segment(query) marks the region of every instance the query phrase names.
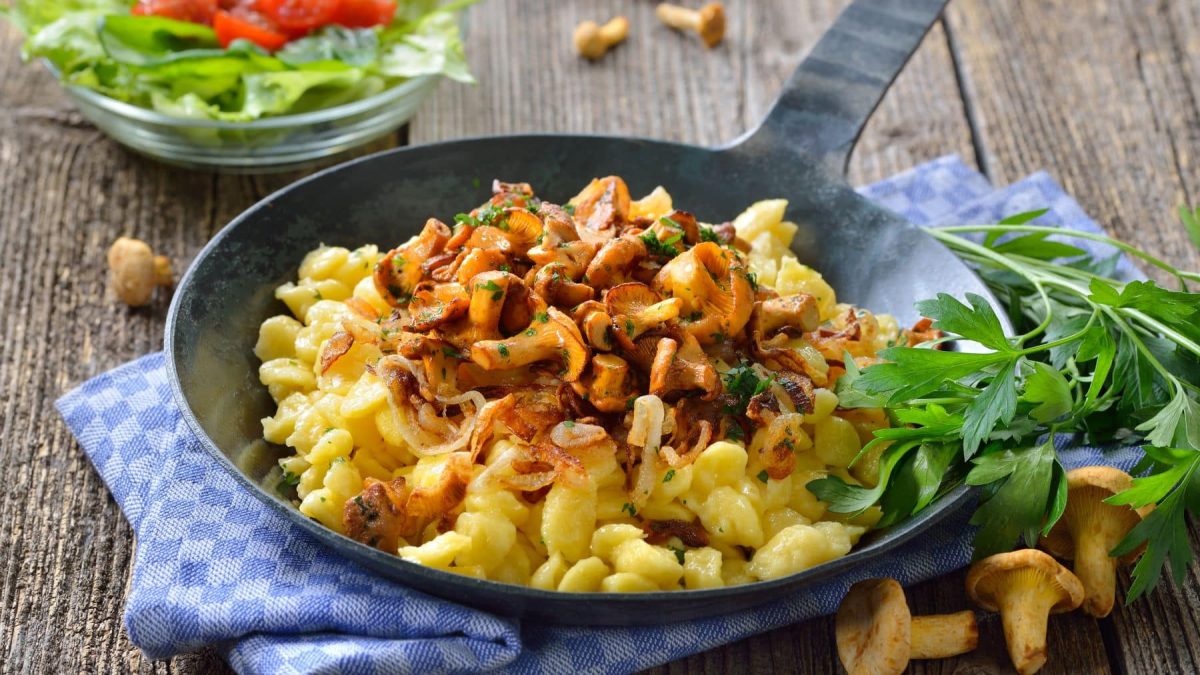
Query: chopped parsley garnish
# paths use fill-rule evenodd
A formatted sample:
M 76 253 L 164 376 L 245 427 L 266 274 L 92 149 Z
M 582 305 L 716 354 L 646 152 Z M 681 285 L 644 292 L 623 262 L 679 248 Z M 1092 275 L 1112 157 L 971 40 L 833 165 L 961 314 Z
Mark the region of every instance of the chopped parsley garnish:
M 753 272 L 746 273 L 746 278 L 753 290 L 757 292 L 759 288 L 759 285 L 757 277 L 757 273 Z
M 453 348 L 449 347 L 443 347 L 442 353 L 445 357 L 454 358 L 464 358 L 464 355 Z
M 672 468 L 667 471 L 664 476 L 662 480 L 663 483 L 667 483 L 671 481 L 674 477 L 676 473 L 675 469 Z
M 574 216 L 576 208 L 573 204 L 567 204 L 562 207 L 568 214 Z
M 492 301 L 498 301 L 503 297 L 504 293 L 503 289 L 493 280 L 490 280 L 485 283 L 476 285 L 479 289 L 492 292 Z
M 735 398 L 736 404 L 725 406 L 725 414 L 740 414 L 744 412 L 749 404 L 750 399 L 768 389 L 772 382 L 773 377 L 760 378 L 750 365 L 745 361 L 722 374 L 726 392 Z
M 498 345 L 498 352 L 502 358 L 509 358 L 509 348 L 504 344 L 502 343 Z
M 535 320 L 541 323 L 546 323 L 550 320 L 547 312 L 538 312 L 535 316 Z
M 536 334 L 536 330 L 533 328 L 529 328 L 525 331 L 525 335 L 529 337 L 534 337 Z
M 760 481 L 764 484 L 768 482 L 769 476 L 768 472 L 764 469 L 758 473 L 756 477 Z
M 286 492 L 287 488 L 297 486 L 300 481 L 300 476 L 290 471 L 285 471 L 276 486 L 276 491 L 280 493 Z
M 719 244 L 722 243 L 720 238 L 714 229 L 703 225 L 700 229 L 700 238 L 702 242 L 711 242 Z
M 632 338 L 634 334 L 635 330 L 635 325 L 631 319 L 626 319 L 625 326 L 625 330 L 627 335 Z
M 512 268 L 511 265 L 507 264 L 501 264 L 498 268 L 499 271 L 506 272 L 510 272 Z
M 678 561 L 681 565 L 685 563 L 685 549 L 677 547 L 672 546 L 668 546 L 669 550 L 671 550 L 675 555 Z
M 563 423 L 564 427 L 568 428 L 572 428 L 575 426 L 575 422 L 572 420 L 565 420 Z
M 637 517 L 637 512 L 636 507 L 631 503 L 626 503 L 622 504 L 621 512 L 628 512 L 631 517 Z
M 454 218 L 456 224 L 473 227 L 496 226 L 503 230 L 508 230 L 507 222 L 495 223 L 496 219 L 504 213 L 502 208 L 489 204 L 477 209 L 476 214 L 462 213 L 456 214 Z
M 649 253 L 654 256 L 672 258 L 679 255 L 680 251 L 672 244 L 682 238 L 678 235 L 665 242 L 659 240 L 656 234 L 652 231 L 648 231 L 639 236 L 645 244 Z
M 731 421 L 727 429 L 726 434 L 727 439 L 739 441 L 744 440 L 744 432 L 738 423 Z

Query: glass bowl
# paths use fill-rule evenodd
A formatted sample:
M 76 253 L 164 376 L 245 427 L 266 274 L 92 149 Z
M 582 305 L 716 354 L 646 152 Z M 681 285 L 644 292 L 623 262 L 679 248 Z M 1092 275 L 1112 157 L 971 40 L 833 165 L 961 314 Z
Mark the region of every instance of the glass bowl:
M 438 83 L 440 76 L 424 76 L 411 79 L 367 98 L 330 108 L 299 114 L 265 118 L 248 122 L 231 122 L 173 117 L 116 100 L 84 87 L 69 85 L 63 87 L 86 118 L 110 137 L 134 151 L 169 164 L 190 168 L 237 173 L 268 173 L 298 168 L 338 155 L 388 134 L 407 122 Z M 47 63 L 56 78 L 58 71 Z

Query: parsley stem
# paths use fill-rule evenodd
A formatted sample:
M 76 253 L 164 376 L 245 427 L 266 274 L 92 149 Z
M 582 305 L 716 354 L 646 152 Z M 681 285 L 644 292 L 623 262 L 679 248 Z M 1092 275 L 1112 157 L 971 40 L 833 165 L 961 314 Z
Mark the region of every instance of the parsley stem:
M 964 403 L 968 403 L 974 398 L 962 397 L 945 397 L 943 398 L 929 398 L 913 399 L 905 403 L 906 406 L 937 405 L 952 405 Z
M 1166 325 L 1136 309 L 1130 308 L 1122 308 L 1128 315 L 1147 326 L 1156 330 L 1180 345 L 1200 357 L 1200 346 L 1187 337 L 1180 334 L 1178 332 Z
M 1138 350 L 1163 377 L 1168 383 L 1177 384 L 1179 379 L 1162 365 L 1156 357 L 1152 354 L 1138 335 L 1136 330 L 1129 324 L 1117 309 L 1105 306 L 1100 308 L 1128 335 Z
M 1082 329 L 1071 335 L 1049 342 L 1045 342 L 1022 350 L 1018 353 L 1025 356 L 1044 351 L 1080 340 L 1087 334 L 1096 321 L 1097 314 L 1093 312 L 1088 321 Z
M 990 260 L 999 265 L 1027 279 L 1033 284 L 1041 299 L 1046 311 L 1045 317 L 1035 328 L 1016 339 L 1016 346 L 1021 347 L 1027 341 L 1044 332 L 1050 324 L 1053 318 L 1053 306 L 1041 282 L 1019 266 L 997 253 L 988 248 L 952 234 L 943 234 L 952 228 L 925 228 L 930 235 L 952 249 L 957 248 L 965 249 Z
M 968 225 L 937 228 L 926 228 L 927 232 L 939 231 L 952 233 L 987 232 L 1008 233 L 1012 232 L 1037 233 L 1052 233 L 1104 243 L 1131 255 L 1144 260 L 1152 265 L 1170 273 L 1179 281 L 1182 290 L 1188 290 L 1185 280 L 1200 281 L 1200 273 L 1190 272 L 1178 268 L 1135 247 L 1105 235 L 1065 228 L 1030 225 Z

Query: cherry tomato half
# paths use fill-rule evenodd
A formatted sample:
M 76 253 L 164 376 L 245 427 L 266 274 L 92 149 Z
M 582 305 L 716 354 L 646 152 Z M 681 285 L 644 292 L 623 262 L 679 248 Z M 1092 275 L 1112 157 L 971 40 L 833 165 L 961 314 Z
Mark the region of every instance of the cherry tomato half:
M 313 30 L 330 23 L 340 4 L 340 0 L 258 0 L 257 9 L 274 21 L 280 28 L 289 33 L 301 33 Z
M 216 11 L 213 21 L 213 27 L 222 46 L 227 48 L 236 39 L 246 39 L 270 51 L 275 51 L 283 47 L 289 40 L 288 36 L 280 31 L 265 17 L 250 10 L 238 9 L 230 12 Z
M 391 23 L 397 10 L 397 2 L 393 0 L 341 0 L 337 10 L 333 16 L 331 22 L 340 25 L 351 28 L 367 28 Z
M 218 0 L 140 0 L 132 11 L 132 15 L 143 16 L 155 16 L 196 23 L 211 24 L 214 16 L 218 9 Z

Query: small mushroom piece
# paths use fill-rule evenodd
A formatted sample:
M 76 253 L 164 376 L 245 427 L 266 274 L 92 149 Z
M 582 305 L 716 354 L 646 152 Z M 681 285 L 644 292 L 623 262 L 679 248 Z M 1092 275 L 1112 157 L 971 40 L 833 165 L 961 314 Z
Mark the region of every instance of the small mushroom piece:
M 475 227 L 463 246 L 469 249 L 497 249 L 507 254 L 523 255 L 536 244 L 543 232 L 542 220 L 525 208 L 507 207 L 492 219 L 489 225 Z
M 492 186 L 492 191 L 494 196 L 502 198 L 513 197 L 530 198 L 534 196 L 535 192 L 531 184 L 527 182 L 508 183 L 497 179 L 493 179 Z
M 693 31 L 699 34 L 706 47 L 711 48 L 722 42 L 725 31 L 726 20 L 723 5 L 718 2 L 710 2 L 698 10 L 693 10 L 683 7 L 666 3 L 659 4 L 656 9 L 656 16 L 663 23 L 678 30 Z
M 628 403 L 636 394 L 631 385 L 629 364 L 623 359 L 611 354 L 598 354 L 593 357 L 591 364 L 591 381 L 587 387 L 588 402 L 600 411 L 610 413 L 625 412 Z
M 574 46 L 580 55 L 590 60 L 597 60 L 613 47 L 625 40 L 628 34 L 629 22 L 625 16 L 617 16 L 601 26 L 593 21 L 585 21 L 579 24 L 575 30 L 573 37 Z
M 635 340 L 642 335 L 678 317 L 683 302 L 677 298 L 662 300 L 659 295 L 645 285 L 637 282 L 631 282 L 618 285 L 607 292 L 605 302 L 609 314 L 612 318 L 613 332 L 620 344 L 627 349 L 633 349 Z
M 440 326 L 439 331 L 442 337 L 460 350 L 465 351 L 473 344 L 481 340 L 500 339 L 503 319 L 506 327 L 511 327 L 514 314 L 526 314 L 529 293 L 519 278 L 509 273 L 498 271 L 480 273 L 472 278 L 465 288 L 470 297 L 465 319 Z M 529 323 L 527 315 L 524 323 Z
M 568 270 L 565 265 L 558 263 L 552 263 L 538 269 L 533 276 L 532 283 L 533 290 L 545 300 L 548 304 L 560 307 L 574 307 L 593 298 L 595 290 L 590 286 L 572 281 L 567 275 Z
M 541 361 L 560 360 L 564 369 L 563 380 L 570 383 L 578 380 L 588 361 L 589 351 L 576 325 L 570 318 L 554 307 L 549 307 L 543 312 L 539 312 L 526 330 L 510 338 L 499 340 L 486 340 L 477 342 L 470 347 L 471 360 L 486 370 L 493 370 L 517 368 Z
M 568 203 L 574 208 L 574 219 L 577 231 L 581 239 L 597 244 L 601 244 L 617 236 L 619 226 L 627 222 L 631 200 L 627 184 L 620 177 L 609 176 L 604 178 L 595 179 Z
M 547 236 L 542 243 L 528 250 L 526 256 L 538 266 L 547 266 L 553 264 L 561 265 L 565 276 L 571 280 L 578 281 L 584 274 L 597 252 L 597 245 L 579 240 L 563 241 L 556 244 L 550 243 L 551 238 Z
M 415 291 L 409 306 L 411 321 L 410 330 L 424 332 L 455 320 L 466 313 L 471 299 L 461 284 L 453 283 L 434 284 L 430 282 L 421 282 Z
M 426 223 L 421 233 L 406 243 L 386 254 L 376 265 L 373 276 L 373 280 L 377 291 L 391 306 L 399 306 L 407 301 L 424 275 L 423 264 L 426 260 L 441 253 L 445 248 L 452 235 L 450 228 L 439 220 L 431 218 Z
M 958 655 L 975 649 L 978 643 L 978 629 L 973 611 L 966 611 L 945 615 L 912 617 L 902 587 L 894 579 L 868 579 L 854 584 L 842 601 L 836 615 L 835 633 L 840 660 L 850 675 L 895 675 L 903 672 L 911 659 L 937 659 Z
M 721 391 L 720 379 L 715 367 L 711 364 L 695 338 L 686 333 L 680 333 L 680 341 L 670 338 L 663 338 L 659 340 L 650 373 L 650 393 L 664 399 L 668 397 L 676 398 L 685 393 L 699 390 L 704 393 L 701 398 L 708 400 L 715 398 Z
M 612 335 L 612 321 L 603 303 L 592 300 L 583 303 L 572 309 L 571 316 L 579 326 L 586 341 L 594 350 L 606 352 L 610 351 L 615 347 Z
M 754 304 L 754 292 L 749 280 L 748 272 L 739 256 L 712 242 L 702 242 L 667 263 L 653 280 L 655 289 L 667 296 L 682 299 L 681 315 L 687 317 L 682 326 L 703 345 L 718 344 L 740 333 L 749 321 Z
M 173 277 L 170 261 L 164 256 L 155 256 L 150 246 L 141 240 L 127 237 L 120 237 L 109 248 L 107 255 L 110 272 L 110 284 L 114 292 L 121 301 L 130 306 L 143 306 L 149 302 L 156 287 L 173 285 Z
M 1057 557 L 1074 560 L 1073 570 L 1085 589 L 1084 612 L 1100 619 L 1110 613 L 1114 604 L 1116 580 L 1116 568 L 1119 563 L 1131 563 L 1142 551 L 1137 549 L 1121 559 L 1110 557 L 1109 552 L 1153 509 L 1152 505 L 1136 510 L 1127 506 L 1106 504 L 1104 500 L 1132 486 L 1132 476 L 1118 469 L 1102 466 L 1077 468 L 1067 473 L 1068 497 L 1065 511 L 1048 535 L 1040 539 L 1039 546 Z
M 770 337 L 778 331 L 797 335 L 815 330 L 820 324 L 818 303 L 812 295 L 802 293 L 755 302 L 752 319 L 752 329 L 757 336 Z
M 684 239 L 689 245 L 693 245 L 701 241 L 701 234 L 698 223 L 693 213 L 676 209 L 662 218 L 656 226 L 669 225 L 672 231 L 677 231 L 684 235 Z M 669 237 L 664 238 L 660 236 L 663 240 L 671 238 Z
M 1010 657 L 1017 672 L 1026 675 L 1040 669 L 1047 660 L 1046 631 L 1049 614 L 1070 611 L 1080 606 L 1084 596 L 1083 586 L 1077 577 L 1044 552 L 1034 549 L 1023 549 L 991 556 L 972 564 L 966 579 L 966 590 L 971 599 L 986 610 L 999 611 Z
M 595 254 L 586 269 L 585 280 L 597 290 L 607 288 L 629 281 L 632 271 L 637 264 L 649 256 L 645 243 L 640 237 L 627 235 L 606 242 Z

